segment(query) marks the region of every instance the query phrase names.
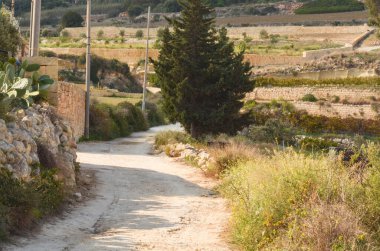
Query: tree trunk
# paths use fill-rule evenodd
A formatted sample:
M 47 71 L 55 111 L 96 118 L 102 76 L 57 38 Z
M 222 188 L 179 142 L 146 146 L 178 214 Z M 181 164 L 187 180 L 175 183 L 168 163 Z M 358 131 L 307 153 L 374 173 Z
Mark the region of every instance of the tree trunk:
M 191 125 L 190 132 L 192 137 L 196 139 L 197 137 L 198 139 L 199 134 L 198 136 L 198 131 L 196 126 L 194 122 L 192 122 Z

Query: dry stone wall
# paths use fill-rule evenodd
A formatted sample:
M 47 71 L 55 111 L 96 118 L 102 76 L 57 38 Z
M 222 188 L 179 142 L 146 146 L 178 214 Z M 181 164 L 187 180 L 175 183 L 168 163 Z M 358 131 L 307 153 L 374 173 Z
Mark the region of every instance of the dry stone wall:
M 351 117 L 361 119 L 373 119 L 380 115 L 371 105 L 360 105 L 338 104 L 333 103 L 313 102 L 304 102 L 298 101 L 296 102 L 292 102 L 296 109 L 301 110 L 306 110 L 309 114 L 316 115 L 321 115 L 329 117 L 335 117 L 346 118 Z
M 264 100 L 269 101 L 275 99 L 281 99 L 289 101 L 295 101 L 300 100 L 307 94 L 312 94 L 319 99 L 323 99 L 330 100 L 338 96 L 340 101 L 344 100 L 348 102 L 354 103 L 358 103 L 369 102 L 375 100 L 380 100 L 380 88 L 353 88 L 331 87 L 259 87 L 254 89 L 254 91 L 248 94 L 248 98 L 258 100 Z
M 5 168 L 12 172 L 15 177 L 27 181 L 31 179 L 32 172 L 38 172 L 40 164 L 47 168 L 58 168 L 58 179 L 62 181 L 68 189 L 76 186 L 75 174 L 76 148 L 77 148 L 72 129 L 69 123 L 61 119 L 56 113 L 55 108 L 43 103 L 42 105 L 34 105 L 26 110 L 22 109 L 14 110 L 7 115 L 7 122 L 0 118 L 0 168 Z
M 57 114 L 62 117 L 70 123 L 73 128 L 74 137 L 78 140 L 82 135 L 83 137 L 85 122 L 85 91 L 75 84 L 63 82 L 58 82 L 52 86 L 49 91 L 49 103 L 57 108 Z
M 283 100 L 291 102 L 298 110 L 306 110 L 309 114 L 316 115 L 322 115 L 330 117 L 339 117 L 343 118 L 352 117 L 360 119 L 374 119 L 379 117 L 380 113 L 380 88 L 353 88 L 331 87 L 259 87 L 254 89 L 254 91 L 248 94 L 246 98 L 249 100 L 255 100 L 258 102 L 269 102 L 272 100 Z M 305 102 L 301 101 L 303 97 L 308 94 L 312 94 L 320 101 L 314 102 Z

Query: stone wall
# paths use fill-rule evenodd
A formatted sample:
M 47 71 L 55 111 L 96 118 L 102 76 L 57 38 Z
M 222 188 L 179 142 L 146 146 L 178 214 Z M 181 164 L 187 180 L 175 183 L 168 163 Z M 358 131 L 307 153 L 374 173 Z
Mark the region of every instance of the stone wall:
M 270 55 L 246 54 L 245 54 L 245 59 L 249 62 L 254 66 L 256 67 L 261 66 L 282 65 L 286 66 L 293 65 L 301 65 L 307 62 L 307 59 L 301 56 L 290 56 Z
M 12 172 L 15 177 L 27 181 L 31 179 L 32 172 L 37 173 L 39 164 L 47 168 L 58 168 L 58 178 L 65 184 L 67 188 L 72 188 L 76 186 L 75 172 L 76 150 L 77 146 L 73 135 L 73 131 L 69 123 L 61 119 L 56 113 L 56 109 L 48 104 L 36 105 L 35 104 L 27 109 L 15 109 L 8 114 L 7 122 L 0 118 L 0 168 L 5 168 Z
M 145 49 L 119 49 L 97 48 L 92 48 L 91 51 L 92 54 L 108 59 L 116 59 L 123 63 L 127 63 L 130 65 L 135 65 L 141 60 L 145 58 Z M 59 55 L 67 54 L 71 55 L 75 55 L 79 56 L 85 53 L 86 48 L 41 48 L 44 50 L 52 51 Z M 158 56 L 158 50 L 154 49 L 150 49 L 149 56 L 155 60 Z
M 78 140 L 82 135 L 83 137 L 85 122 L 85 92 L 79 87 L 74 84 L 70 83 L 62 82 L 58 82 L 51 87 L 49 91 L 49 103 L 57 108 L 57 114 L 62 117 L 70 123 L 73 128 L 75 138 Z
M 324 99 L 328 100 L 335 99 L 335 97 L 339 97 L 339 102 L 344 100 L 348 102 L 355 103 L 371 102 L 375 100 L 380 100 L 380 88 L 354 88 L 332 87 L 259 87 L 255 88 L 253 92 L 249 93 L 247 97 L 250 99 L 269 101 L 275 99 L 281 99 L 289 101 L 295 101 L 300 100 L 307 94 L 312 94 L 319 99 Z
M 335 103 L 311 102 L 305 102 L 297 101 L 292 103 L 296 109 L 301 110 L 306 110 L 309 114 L 316 115 L 321 115 L 329 117 L 338 117 L 345 118 L 352 117 L 360 119 L 373 119 L 380 114 L 374 110 L 371 105 L 354 105 Z
M 255 100 L 258 102 L 269 102 L 272 100 L 284 100 L 292 103 L 297 109 L 304 110 L 313 115 L 322 115 L 332 117 L 340 117 L 344 118 L 351 117 L 363 119 L 372 119 L 377 118 L 380 114 L 380 88 L 354 88 L 332 87 L 259 87 L 254 89 L 254 91 L 248 94 L 246 98 L 249 100 Z M 312 94 L 320 101 L 314 102 L 304 102 L 300 100 L 307 94 Z
M 345 53 L 353 53 L 353 47 L 351 46 L 345 46 L 347 47 L 335 48 L 324 49 L 318 50 L 304 51 L 303 54 L 303 58 L 304 58 L 309 61 L 312 60 L 316 60 L 323 57 L 330 55 Z

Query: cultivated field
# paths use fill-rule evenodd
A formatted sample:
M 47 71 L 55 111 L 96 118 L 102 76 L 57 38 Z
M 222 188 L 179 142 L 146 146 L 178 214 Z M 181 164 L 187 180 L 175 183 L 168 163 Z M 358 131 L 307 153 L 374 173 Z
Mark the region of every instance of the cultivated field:
M 259 39 L 260 31 L 264 29 L 270 34 L 278 34 L 282 36 L 288 36 L 290 39 L 303 40 L 301 41 L 314 40 L 318 41 L 331 40 L 337 43 L 350 43 L 358 37 L 366 32 L 369 27 L 365 25 L 359 25 L 357 26 L 283 26 L 269 26 L 247 27 L 233 27 L 227 28 L 228 34 L 231 38 L 242 38 L 244 32 L 248 36 L 254 39 Z M 109 26 L 111 27 L 93 27 L 91 36 L 95 39 L 101 29 L 104 33 L 104 38 L 118 38 L 121 30 L 125 30 L 125 36 L 129 39 L 135 36 L 136 32 L 140 28 L 129 28 L 115 27 Z M 85 27 L 79 28 L 66 28 L 72 38 L 78 38 L 85 33 Z M 151 37 L 156 38 L 158 28 L 151 28 Z M 141 40 L 132 39 L 131 42 L 142 44 Z

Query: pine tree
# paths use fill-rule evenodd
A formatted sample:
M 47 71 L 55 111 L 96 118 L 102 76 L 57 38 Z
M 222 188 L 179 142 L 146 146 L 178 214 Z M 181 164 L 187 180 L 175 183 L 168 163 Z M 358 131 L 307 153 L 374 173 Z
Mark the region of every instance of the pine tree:
M 235 53 L 233 43 L 229 41 L 226 29 L 216 30 L 212 16 L 213 10 L 201 0 L 190 0 L 181 3 L 183 10 L 178 18 L 168 20 L 174 31 L 165 28 L 162 37 L 162 44 L 158 61 L 153 61 L 158 79 L 162 89 L 163 99 L 163 109 L 172 122 L 179 121 L 194 138 L 205 134 L 230 133 L 236 131 L 245 93 L 253 89 L 253 83 L 250 79 L 251 66 L 247 63 L 243 63 L 243 52 Z

